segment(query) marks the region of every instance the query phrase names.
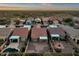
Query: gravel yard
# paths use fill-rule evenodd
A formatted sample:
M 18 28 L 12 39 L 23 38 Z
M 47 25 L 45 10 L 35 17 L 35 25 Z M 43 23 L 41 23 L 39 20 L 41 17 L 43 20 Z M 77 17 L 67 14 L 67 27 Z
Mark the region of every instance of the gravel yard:
M 30 42 L 32 43 L 29 43 L 27 50 L 27 53 L 41 53 L 50 51 L 49 48 L 49 46 L 47 42 L 36 42 L 38 43 L 34 42 Z

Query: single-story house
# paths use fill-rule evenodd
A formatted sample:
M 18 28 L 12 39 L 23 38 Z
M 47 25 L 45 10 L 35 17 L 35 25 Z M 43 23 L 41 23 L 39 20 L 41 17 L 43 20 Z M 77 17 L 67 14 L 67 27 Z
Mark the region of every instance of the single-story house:
M 37 27 L 33 27 L 31 33 L 31 40 L 33 41 L 44 40 L 48 40 L 46 28 Z
M 29 29 L 27 28 L 15 28 L 12 34 L 12 36 L 20 36 L 21 37 L 21 41 L 25 42 L 28 37 L 29 31 Z
M 52 40 L 56 40 L 65 39 L 65 33 L 63 29 L 59 27 L 57 28 L 53 27 L 55 28 L 48 28 L 48 31 Z

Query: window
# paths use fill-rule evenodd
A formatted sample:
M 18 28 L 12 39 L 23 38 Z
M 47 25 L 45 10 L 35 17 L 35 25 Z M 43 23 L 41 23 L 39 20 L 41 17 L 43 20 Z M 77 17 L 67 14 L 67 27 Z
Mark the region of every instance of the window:
M 58 37 L 52 37 L 52 40 L 58 40 L 60 38 Z
M 0 39 L 0 42 L 4 42 L 4 39 Z
M 16 39 L 10 41 L 14 42 L 18 42 L 18 40 Z

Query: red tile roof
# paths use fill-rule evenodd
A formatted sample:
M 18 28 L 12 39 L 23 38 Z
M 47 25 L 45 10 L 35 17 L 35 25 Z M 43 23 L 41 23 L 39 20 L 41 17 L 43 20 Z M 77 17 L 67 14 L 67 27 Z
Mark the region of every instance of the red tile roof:
M 12 35 L 17 35 L 23 37 L 27 37 L 28 36 L 28 32 L 29 32 L 28 28 L 15 28 Z
M 45 28 L 37 27 L 33 27 L 32 30 L 31 34 L 31 38 L 36 39 L 40 37 L 38 36 L 47 36 L 47 33 Z
M 42 20 L 43 22 L 47 22 L 49 19 L 49 17 L 43 17 Z
M 50 20 L 54 21 L 58 19 L 56 16 L 52 16 L 51 15 Z
M 54 21 L 58 19 L 59 18 L 55 16 L 51 16 L 49 17 L 42 17 L 42 21 L 44 22 L 48 22 L 49 20 L 53 22 Z
M 41 26 L 41 24 L 37 24 L 33 25 L 33 28 L 37 28 L 36 27 L 40 28 Z

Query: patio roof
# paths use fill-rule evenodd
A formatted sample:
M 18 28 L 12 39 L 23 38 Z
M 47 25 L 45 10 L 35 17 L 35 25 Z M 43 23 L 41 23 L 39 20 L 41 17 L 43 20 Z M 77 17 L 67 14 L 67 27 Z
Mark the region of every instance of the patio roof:
M 6 28 L 6 25 L 0 25 L 0 28 Z
M 24 25 L 24 28 L 28 28 L 29 31 L 31 29 L 31 25 Z
M 47 40 L 48 39 L 47 36 L 40 36 L 39 38 L 42 40 Z
M 21 37 L 19 36 L 11 36 L 10 38 L 11 40 L 18 39 Z
M 51 34 L 51 37 L 60 37 L 60 35 L 58 34 Z
M 58 28 L 58 26 L 53 24 L 48 26 L 50 27 L 48 28 Z

